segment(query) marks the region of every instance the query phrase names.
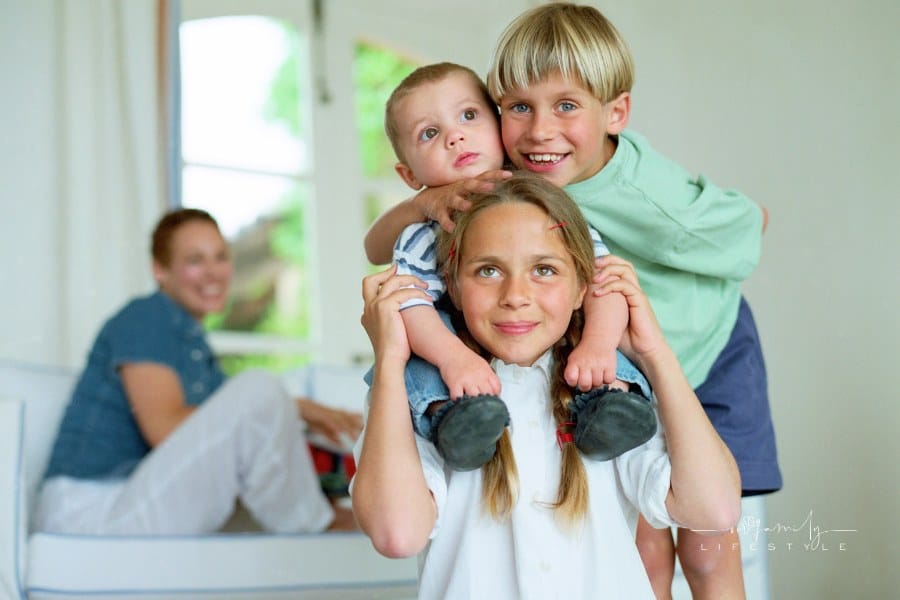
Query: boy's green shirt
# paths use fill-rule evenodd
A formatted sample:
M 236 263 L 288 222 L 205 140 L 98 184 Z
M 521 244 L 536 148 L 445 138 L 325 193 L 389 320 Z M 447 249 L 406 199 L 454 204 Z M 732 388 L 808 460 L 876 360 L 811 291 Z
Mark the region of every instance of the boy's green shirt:
M 642 136 L 628 130 L 619 135 L 617 148 L 611 160 L 593 177 L 565 188 L 580 207 L 590 223 L 601 232 L 604 241 L 612 253 L 632 262 L 668 341 L 675 351 L 691 385 L 695 388 L 704 382 L 714 362 L 726 344 L 736 321 L 741 282 L 748 277 L 759 261 L 762 232 L 762 211 L 756 204 L 738 192 L 720 189 L 701 176 L 695 177 L 680 166 L 656 152 Z

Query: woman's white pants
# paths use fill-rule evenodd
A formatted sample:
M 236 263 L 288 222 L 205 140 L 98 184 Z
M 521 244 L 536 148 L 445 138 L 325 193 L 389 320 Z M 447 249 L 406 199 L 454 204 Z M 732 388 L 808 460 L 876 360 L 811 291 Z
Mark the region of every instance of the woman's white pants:
M 321 490 L 294 400 L 289 398 L 277 377 L 265 372 L 250 370 L 229 379 L 161 443 L 148 454 L 126 480 L 83 480 L 55 476 L 44 483 L 33 524 L 36 531 L 105 535 L 126 534 L 194 534 L 214 532 L 227 521 L 238 498 L 264 529 L 277 532 L 323 531 L 334 519 L 334 512 Z

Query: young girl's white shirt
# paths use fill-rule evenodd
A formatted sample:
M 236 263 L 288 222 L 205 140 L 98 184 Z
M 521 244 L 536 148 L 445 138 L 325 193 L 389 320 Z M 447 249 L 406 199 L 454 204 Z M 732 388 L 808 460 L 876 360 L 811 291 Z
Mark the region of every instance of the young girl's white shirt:
M 675 525 L 664 504 L 670 485 L 671 468 L 661 428 L 649 442 L 609 462 L 584 460 L 589 480 L 590 508 L 587 517 L 571 531 L 559 524 L 550 505 L 555 499 L 558 487 L 561 455 L 556 439 L 556 424 L 549 407 L 549 379 L 553 363 L 549 351 L 531 367 L 510 366 L 496 359 L 491 363 L 501 381 L 503 398 L 511 414 L 510 434 L 519 474 L 519 499 L 509 520 L 498 522 L 482 511 L 480 470 L 457 472 L 445 468 L 432 443 L 415 436 L 426 478 L 436 503 L 438 516 L 428 547 L 420 554 L 419 598 L 564 599 L 651 599 L 655 598 L 634 541 L 638 511 L 656 528 Z

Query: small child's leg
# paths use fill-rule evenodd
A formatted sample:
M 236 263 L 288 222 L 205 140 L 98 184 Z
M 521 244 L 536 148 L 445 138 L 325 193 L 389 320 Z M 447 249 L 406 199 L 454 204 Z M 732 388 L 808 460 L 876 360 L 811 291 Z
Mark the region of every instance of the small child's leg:
M 636 540 L 636 544 L 657 600 L 672 600 L 671 590 L 674 573 L 675 547 L 670 528 L 656 529 L 650 526 L 641 515 L 638 521 Z
M 441 378 L 439 369 L 430 363 L 414 355 L 407 362 L 404 374 L 408 400 L 412 422 L 415 433 L 426 439 L 431 440 L 432 434 L 432 425 L 431 414 L 428 409 L 432 404 L 449 401 L 450 397 L 449 390 Z M 371 386 L 373 371 L 371 368 L 364 377 L 364 381 Z
M 617 376 L 623 386 L 597 388 L 575 396 L 572 403 L 572 419 L 575 424 L 574 435 L 575 444 L 584 455 L 594 460 L 610 460 L 644 443 L 656 433 L 657 421 L 650 397 L 651 392 L 645 378 L 623 354 L 617 352 L 618 358 Z
M 687 529 L 679 529 L 678 534 L 677 551 L 680 562 L 694 599 L 700 600 L 715 599 L 739 600 L 745 598 L 739 537 L 737 531 L 733 529 L 721 535 L 713 536 L 699 534 Z
M 479 468 L 493 456 L 496 450 L 496 444 L 509 420 L 508 410 L 501 399 L 494 395 L 465 396 L 453 401 L 437 367 L 413 354 L 406 365 L 404 376 L 413 427 L 416 434 L 434 443 L 438 452 L 452 470 L 464 471 Z M 454 331 L 449 315 L 443 310 L 437 311 L 448 329 Z M 372 369 L 364 377 L 367 384 L 372 385 Z
M 448 466 L 456 471 L 464 471 L 477 469 L 490 460 L 496 451 L 496 445 L 504 429 L 509 423 L 509 413 L 503 401 L 495 395 L 479 395 L 474 397 L 464 396 L 455 401 L 444 402 L 435 412 L 431 420 L 432 441 Z

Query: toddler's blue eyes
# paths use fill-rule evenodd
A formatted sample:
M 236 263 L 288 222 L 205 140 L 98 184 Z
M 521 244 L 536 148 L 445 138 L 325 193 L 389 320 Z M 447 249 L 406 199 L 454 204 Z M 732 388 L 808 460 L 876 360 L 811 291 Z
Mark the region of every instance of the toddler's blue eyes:
M 562 102 L 559 106 L 561 111 L 566 112 L 570 111 L 575 110 L 576 107 L 574 103 L 568 102 Z
M 528 109 L 527 105 L 523 104 L 515 104 L 510 107 L 511 111 L 515 113 L 524 113 L 528 111 Z

